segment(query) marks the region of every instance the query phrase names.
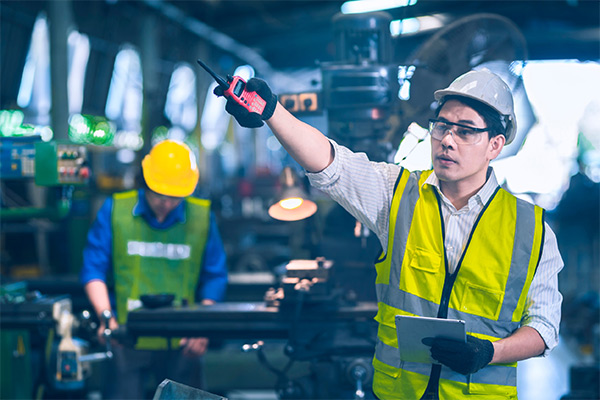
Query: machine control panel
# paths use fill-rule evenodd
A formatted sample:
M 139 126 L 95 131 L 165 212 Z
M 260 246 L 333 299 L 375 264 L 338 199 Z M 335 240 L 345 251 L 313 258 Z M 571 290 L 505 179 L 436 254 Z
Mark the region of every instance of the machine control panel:
M 83 145 L 70 143 L 52 142 L 40 142 L 36 143 L 35 166 L 35 178 L 36 184 L 43 186 L 72 185 L 78 185 L 85 184 L 90 176 L 90 171 L 87 158 L 87 148 Z
M 14 179 L 33 178 L 35 173 L 35 143 L 41 140 L 38 135 L 28 137 L 2 137 L 0 140 L 0 176 L 4 179 Z

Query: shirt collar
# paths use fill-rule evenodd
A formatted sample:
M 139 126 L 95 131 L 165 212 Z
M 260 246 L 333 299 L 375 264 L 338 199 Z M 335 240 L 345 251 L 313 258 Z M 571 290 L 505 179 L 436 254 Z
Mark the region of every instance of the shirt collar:
M 469 199 L 469 208 L 472 208 L 472 201 L 476 201 L 481 205 L 486 204 L 489 200 L 496 190 L 498 186 L 498 182 L 494 171 L 492 167 L 488 167 L 488 178 L 486 182 L 482 188 L 474 195 Z M 437 177 L 434 170 L 422 185 L 428 184 L 436 188 L 439 194 L 445 198 L 445 197 L 441 191 L 439 179 Z
M 145 190 L 142 188 L 138 190 L 138 201 L 133 209 L 133 216 L 141 216 L 148 221 L 156 222 L 155 216 L 146 199 Z M 161 225 L 170 225 L 177 222 L 185 223 L 185 210 L 184 205 L 185 201 L 182 201 L 177 207 L 168 214 L 165 220 Z

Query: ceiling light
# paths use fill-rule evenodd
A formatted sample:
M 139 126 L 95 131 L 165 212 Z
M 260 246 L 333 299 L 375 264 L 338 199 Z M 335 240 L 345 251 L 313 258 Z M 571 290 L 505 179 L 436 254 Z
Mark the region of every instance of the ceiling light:
M 341 11 L 344 14 L 354 14 L 385 10 L 390 9 L 413 5 L 416 4 L 417 0 L 351 0 L 353 1 L 348 1 L 342 4 Z
M 448 18 L 445 14 L 436 14 L 434 15 L 417 17 L 391 21 L 390 26 L 390 31 L 392 36 L 408 35 L 413 33 L 422 32 L 434 29 L 438 29 L 445 25 Z

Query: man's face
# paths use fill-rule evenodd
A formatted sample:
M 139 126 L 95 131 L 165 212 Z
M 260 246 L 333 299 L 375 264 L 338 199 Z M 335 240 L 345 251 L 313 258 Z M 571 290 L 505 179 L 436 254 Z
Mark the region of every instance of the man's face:
M 162 195 L 147 189 L 145 191 L 146 195 L 146 199 L 150 207 L 154 213 L 156 217 L 159 222 L 163 222 L 167 215 L 180 204 L 183 198 L 179 197 L 174 197 Z
M 442 183 L 442 188 L 452 185 L 455 190 L 464 191 L 471 191 L 479 189 L 485 182 L 487 170 L 490 161 L 497 157 L 504 144 L 504 136 L 500 135 L 489 139 L 489 132 L 479 133 L 481 140 L 475 144 L 457 144 L 449 131 L 439 140 L 432 138 L 432 157 L 434 170 L 437 176 Z M 471 108 L 456 100 L 449 100 L 442 107 L 437 119 L 453 123 L 458 123 L 476 128 L 485 128 L 486 124 L 481 115 Z M 457 128 L 453 126 L 452 130 L 453 135 Z

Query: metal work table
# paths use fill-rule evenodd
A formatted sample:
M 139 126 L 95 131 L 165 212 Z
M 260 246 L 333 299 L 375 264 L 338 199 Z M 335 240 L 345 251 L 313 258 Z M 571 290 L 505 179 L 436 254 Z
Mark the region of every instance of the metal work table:
M 291 332 L 297 328 L 306 332 L 345 328 L 361 323 L 371 324 L 377 311 L 377 304 L 373 302 L 360 302 L 353 305 L 334 307 L 328 307 L 317 304 L 304 304 L 300 310 L 296 309 L 294 304 L 279 306 L 269 306 L 262 302 L 225 302 L 208 306 L 196 305 L 188 307 L 171 307 L 152 309 L 141 308 L 128 314 L 127 334 L 135 337 L 144 335 L 173 336 L 203 336 L 224 339 L 251 339 L 288 338 Z

